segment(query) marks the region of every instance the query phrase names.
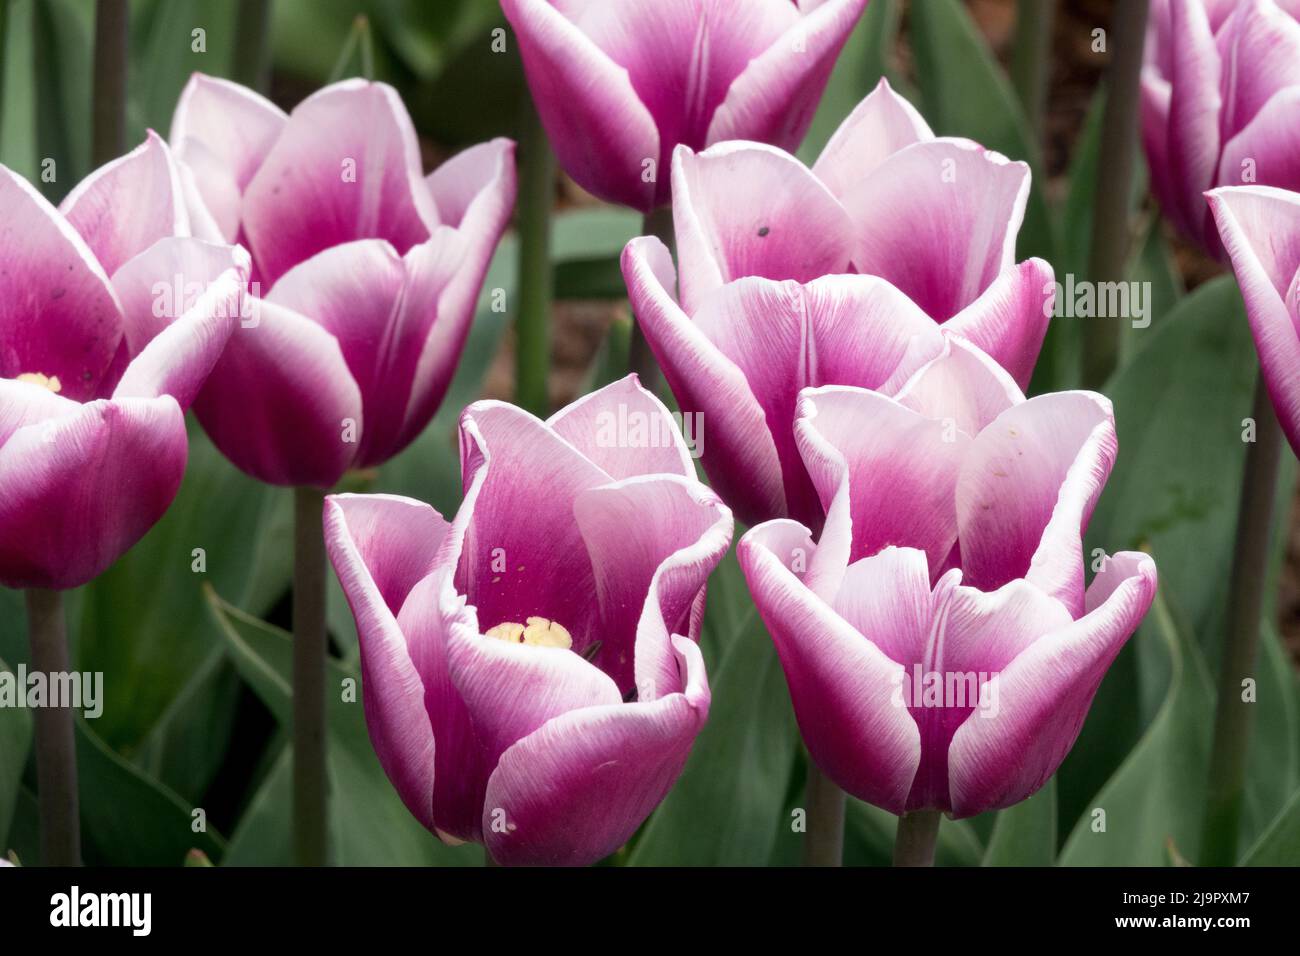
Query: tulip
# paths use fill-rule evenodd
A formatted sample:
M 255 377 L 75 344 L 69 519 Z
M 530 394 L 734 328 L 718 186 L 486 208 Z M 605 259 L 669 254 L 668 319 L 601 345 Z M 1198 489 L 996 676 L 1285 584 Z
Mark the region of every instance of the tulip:
M 200 421 L 219 449 L 242 470 L 267 483 L 328 488 L 350 468 L 376 466 L 398 453 L 424 429 L 445 395 L 465 340 L 491 255 L 507 223 L 514 200 L 513 142 L 501 139 L 467 149 L 424 178 L 414 129 L 396 91 L 384 84 L 353 79 L 328 86 L 306 99 L 289 116 L 244 86 L 195 74 L 180 97 L 170 137 L 196 199 L 226 241 L 240 240 L 252 251 L 255 292 L 265 283 L 270 290 L 256 302 L 256 325 L 236 335 L 194 406 Z
M 580 186 L 602 199 L 646 212 L 669 201 L 671 183 L 657 172 L 667 167 L 679 143 L 697 150 L 724 140 L 751 139 L 794 150 L 805 135 L 838 54 L 866 4 L 864 0 L 683 0 L 625 0 L 598 3 L 581 0 L 501 0 L 519 45 L 529 88 L 562 166 Z
M 331 495 L 326 501 L 326 544 L 359 629 L 366 723 L 379 760 L 410 812 L 441 839 L 482 841 L 493 859 L 502 864 L 590 864 L 619 848 L 671 788 L 709 711 L 710 695 L 698 644 L 707 576 L 730 546 L 731 512 L 694 477 L 690 457 L 663 404 L 629 377 L 577 401 L 544 422 L 509 404 L 484 400 L 466 408 L 460 430 L 465 499 L 451 523 L 420 501 L 388 495 Z
M 795 429 L 800 449 L 828 516 L 816 543 L 805 526 L 783 518 L 764 523 L 744 535 L 737 551 L 753 597 L 777 647 L 805 742 L 817 766 L 845 791 L 896 814 L 941 810 L 959 818 L 1015 804 L 1040 788 L 1069 752 L 1104 673 L 1151 604 L 1156 584 L 1155 564 L 1143 553 L 1111 555 L 1085 591 L 1081 535 L 1116 455 L 1110 404 L 1094 392 L 1065 392 L 1025 400 L 1012 379 L 982 352 L 955 340 L 892 396 L 840 385 L 803 390 Z
M 1008 369 L 1022 387 L 1028 384 L 1051 314 L 1055 280 L 1050 265 L 1036 258 L 1014 265 L 1014 248 L 1028 189 L 1028 168 L 961 140 L 935 139 L 913 108 L 882 81 L 835 133 L 813 170 L 772 146 L 729 142 L 697 154 L 681 146 L 674 157 L 674 218 L 681 264 L 679 305 L 672 292 L 678 280 L 666 247 L 654 237 L 634 239 L 623 252 L 623 270 L 634 309 L 682 410 L 701 413 L 711 434 L 702 461 L 712 481 L 741 519 L 751 524 L 774 517 L 791 517 L 817 528 L 822 513 L 791 433 L 797 394 L 802 387 L 838 384 L 875 389 L 896 387 L 955 335 L 978 345 Z
M 1211 187 L 1258 183 L 1295 190 L 1300 186 L 1300 3 L 1255 0 L 1232 3 L 1219 0 L 1153 0 L 1141 92 L 1142 133 L 1154 191 L 1165 213 L 1186 237 L 1220 258 L 1224 252 L 1202 196 Z

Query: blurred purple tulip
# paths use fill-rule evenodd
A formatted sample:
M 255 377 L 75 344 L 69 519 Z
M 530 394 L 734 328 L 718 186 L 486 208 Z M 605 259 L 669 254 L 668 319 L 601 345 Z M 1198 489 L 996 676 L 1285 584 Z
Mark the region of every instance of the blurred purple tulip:
M 663 405 L 630 377 L 584 397 L 544 423 L 512 405 L 486 401 L 469 406 L 461 421 L 461 458 L 466 497 L 452 523 L 418 500 L 382 495 L 337 495 L 326 498 L 327 547 L 359 630 L 367 725 L 381 764 L 411 812 L 444 840 L 480 840 L 499 863 L 589 864 L 624 844 L 672 786 L 707 715 L 710 697 L 698 639 L 708 575 L 730 546 L 731 513 L 695 476 L 686 446 Z
M 1081 536 L 1115 457 L 1116 441 L 1109 401 L 1091 392 L 1046 394 L 1026 401 L 1006 372 L 975 348 L 955 340 L 891 397 L 852 387 L 805 389 L 800 398 L 795 435 L 828 515 L 817 543 L 802 524 L 780 518 L 752 529 L 739 543 L 739 557 L 757 606 L 777 646 L 805 742 L 818 766 L 845 791 L 895 813 L 934 808 L 963 817 L 1023 801 L 1045 782 L 1070 750 L 1104 672 L 1145 614 L 1155 593 L 1156 569 L 1148 556 L 1128 551 L 1110 557 L 1085 592 Z
M 1271 400 L 1293 449 L 1300 453 L 1300 264 L 1300 193 L 1264 186 L 1220 188 L 1207 193 L 1208 202 L 1242 292 L 1263 375 Z
M 1185 236 L 1222 259 L 1223 250 L 1202 193 L 1216 186 L 1257 184 L 1300 190 L 1300 1 L 1284 0 L 1153 0 L 1142 79 L 1142 121 L 1144 145 L 1152 175 L 1152 187 L 1165 213 Z
M 0 166 L 0 493 L 0 584 L 14 588 L 72 588 L 94 579 L 143 536 L 166 511 L 181 483 L 188 452 L 184 414 L 240 320 L 250 263 L 244 250 L 189 237 L 191 226 L 175 164 L 162 140 L 151 134 L 143 146 L 91 174 L 55 209 L 21 177 Z M 175 291 L 172 264 L 200 260 L 211 282 Z
M 934 139 L 917 112 L 882 81 L 835 133 L 812 171 L 779 149 L 754 143 L 725 143 L 698 154 L 680 146 L 674 159 L 674 218 L 680 263 L 680 305 L 672 293 L 678 282 L 668 251 L 657 238 L 636 238 L 624 249 L 623 269 L 634 310 L 682 409 L 702 414 L 709 438 L 702 460 L 713 483 L 747 524 L 787 515 L 818 528 L 821 508 L 796 449 L 792 429 L 796 397 L 803 387 L 834 384 L 886 390 L 900 384 L 954 335 L 979 345 L 1027 386 L 1051 313 L 1055 279 L 1050 265 L 1037 258 L 1014 264 L 1014 249 L 1029 186 L 1029 169 L 963 140 Z
M 269 101 L 236 84 L 196 74 L 183 92 L 173 119 L 170 141 L 183 164 L 192 202 L 225 241 L 239 241 L 252 251 L 254 281 L 270 288 L 256 303 L 256 326 L 239 329 L 194 406 L 203 427 L 226 456 L 247 473 L 272 484 L 329 487 L 349 468 L 379 465 L 410 444 L 437 411 L 459 359 L 486 270 L 514 206 L 515 182 L 512 141 L 501 139 L 467 149 L 424 178 L 414 127 L 396 92 L 384 84 L 353 79 L 328 86 L 306 99 L 287 117 Z
M 866 0 L 502 0 L 502 8 L 513 27 L 534 101 L 561 164 L 579 185 L 598 197 L 646 212 L 669 201 L 672 185 L 664 174 L 679 143 L 697 150 L 725 140 L 748 139 L 795 149 L 805 135 L 838 55 L 866 4 Z

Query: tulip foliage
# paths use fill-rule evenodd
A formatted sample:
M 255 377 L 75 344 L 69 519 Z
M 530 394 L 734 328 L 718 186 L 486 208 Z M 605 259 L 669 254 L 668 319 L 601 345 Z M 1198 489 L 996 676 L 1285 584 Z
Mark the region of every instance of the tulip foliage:
M 402 4 L 275 1 L 269 82 L 245 69 L 233 4 L 133 4 L 126 101 L 111 102 L 88 72 L 94 5 L 48 0 L 60 30 L 20 3 L 0 6 L 4 82 L 0 98 L 0 861 L 180 866 L 195 849 L 218 865 L 615 865 L 1300 863 L 1300 681 L 1279 622 L 1295 615 L 1281 591 L 1300 433 L 1300 9 L 1286 0 L 1151 2 L 1140 67 L 1126 91 L 1103 46 L 1091 71 L 1107 76 L 1062 162 L 1038 144 L 1037 122 L 958 0 L 915 2 L 901 24 L 897 0 L 450 0 L 437 15 Z M 507 369 L 523 290 L 554 292 L 549 410 L 516 406 Z M 1121 222 L 1124 275 L 1091 274 L 1117 153 L 1141 165 Z M 17 678 L 60 661 L 100 697 L 47 708 Z M 130 147 L 108 158 L 91 149 L 91 104 L 124 120 Z M 1079 353 L 1104 322 L 1120 333 L 1117 366 L 1095 381 Z M 515 232 L 527 207 L 550 229 L 545 257 Z M 1113 102 L 1128 95 L 1133 129 L 1112 148 Z M 324 744 L 314 785 L 303 732 Z M 303 654 L 311 627 L 328 631 L 323 654 Z M 602 315 L 598 336 L 573 332 L 584 314 Z

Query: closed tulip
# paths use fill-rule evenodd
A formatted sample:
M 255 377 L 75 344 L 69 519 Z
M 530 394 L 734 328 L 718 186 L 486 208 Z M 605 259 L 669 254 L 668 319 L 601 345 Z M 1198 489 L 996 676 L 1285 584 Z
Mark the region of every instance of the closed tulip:
M 1185 236 L 1220 258 L 1224 251 L 1202 194 L 1215 186 L 1258 184 L 1300 190 L 1300 3 L 1288 0 L 1153 0 L 1141 90 L 1142 134 L 1154 190 L 1164 212 Z
M 708 713 L 710 695 L 698 645 L 707 576 L 730 546 L 731 514 L 710 490 L 696 481 L 684 443 L 662 404 L 629 377 L 580 400 L 544 422 L 502 402 L 479 402 L 466 409 L 460 427 L 465 500 L 451 523 L 419 501 L 391 496 L 339 495 L 326 498 L 326 544 L 358 625 L 367 725 L 380 762 L 412 814 L 444 840 L 479 840 L 500 864 L 588 864 L 621 847 L 672 786 Z
M 1115 457 L 1115 433 L 1108 401 L 1086 391 L 1049 394 L 1026 400 L 1003 370 L 973 347 L 954 341 L 891 397 L 849 386 L 808 389 L 801 394 L 796 432 L 800 449 L 828 516 L 816 543 L 803 525 L 778 518 L 746 533 L 738 553 L 754 599 L 777 647 L 804 739 L 817 765 L 846 792 L 895 813 L 937 809 L 962 818 L 1016 803 L 1040 788 L 1071 749 L 1102 676 L 1150 605 L 1156 584 L 1155 564 L 1143 553 L 1125 552 L 1111 556 L 1086 590 L 1081 535 Z
M 534 101 L 561 164 L 579 185 L 602 199 L 646 212 L 669 201 L 672 185 L 666 173 L 675 147 L 682 144 L 697 150 L 724 140 L 747 139 L 795 149 L 805 135 L 838 54 L 867 2 L 863 0 L 502 0 L 502 6 L 512 26 Z
M 252 253 L 255 289 L 267 288 L 255 304 L 255 322 L 239 330 L 194 406 L 213 442 L 241 469 L 270 484 L 331 487 L 348 468 L 379 465 L 412 442 L 437 410 L 457 364 L 490 259 L 514 206 L 513 142 L 500 139 L 464 150 L 425 178 L 413 126 L 395 91 L 383 84 L 354 79 L 330 85 L 304 100 L 289 116 L 249 89 L 196 74 L 181 95 L 170 136 L 196 205 L 205 210 L 223 239 L 245 243 Z
M 21 177 L 0 166 L 0 584 L 13 588 L 67 589 L 86 583 L 107 569 L 159 520 L 179 489 L 188 455 L 184 413 L 240 320 L 250 261 L 243 250 L 189 238 L 191 222 L 174 164 L 164 143 L 152 134 L 144 146 L 91 174 L 56 210 Z M 174 283 L 188 286 L 185 262 L 202 262 L 206 282 L 173 295 Z

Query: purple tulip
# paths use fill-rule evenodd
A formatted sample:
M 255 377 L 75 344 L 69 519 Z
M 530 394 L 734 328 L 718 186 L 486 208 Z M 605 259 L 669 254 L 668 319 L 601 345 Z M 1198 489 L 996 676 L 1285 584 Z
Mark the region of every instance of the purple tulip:
M 1014 264 L 1014 247 L 1028 191 L 1028 168 L 961 140 L 934 139 L 917 112 L 882 81 L 841 126 L 812 170 L 776 148 L 750 143 L 725 143 L 698 154 L 680 146 L 674 159 L 674 218 L 681 266 L 680 305 L 671 292 L 678 283 L 668 251 L 657 238 L 635 238 L 623 252 L 623 270 L 634 310 L 681 407 L 702 415 L 709 437 L 702 460 L 714 485 L 747 524 L 788 515 L 816 528 L 822 518 L 815 491 L 799 457 L 791 427 L 798 393 L 803 387 L 836 384 L 888 390 L 941 350 L 944 340 L 957 335 L 982 347 L 1027 386 L 1050 317 L 1055 282 L 1051 266 L 1037 258 Z
M 1300 3 L 1295 0 L 1153 0 L 1141 90 L 1143 141 L 1151 171 L 1153 189 L 1164 211 L 1184 235 L 1221 258 L 1223 250 L 1201 194 L 1212 187 L 1255 183 L 1300 190 Z
M 1293 449 L 1300 450 L 1300 312 L 1300 193 L 1264 186 L 1219 188 L 1206 195 L 1242 292 L 1263 375 L 1271 400 Z
M 731 512 L 696 479 L 684 442 L 662 404 L 630 377 L 582 398 L 544 423 L 515 407 L 491 400 L 470 405 L 461 420 L 461 457 L 466 497 L 452 523 L 420 501 L 386 495 L 337 495 L 326 498 L 326 544 L 358 625 L 367 725 L 380 762 L 412 814 L 444 840 L 480 840 L 499 863 L 590 864 L 623 844 L 672 786 L 706 717 L 711 697 L 698 645 L 707 576 L 730 546 Z
M 817 765 L 845 791 L 895 813 L 937 808 L 960 818 L 1012 804 L 1030 796 L 1055 771 L 1075 740 L 1101 678 L 1150 605 L 1156 585 L 1155 565 L 1145 554 L 1126 552 L 1111 556 L 1086 590 L 1081 536 L 1115 457 L 1116 441 L 1109 401 L 1091 392 L 1046 394 L 1026 401 L 1007 373 L 980 351 L 955 339 L 892 397 L 853 387 L 808 388 L 801 393 L 796 430 L 798 445 L 828 515 L 816 544 L 804 526 L 782 518 L 755 527 L 739 542 L 739 558 L 756 603 L 778 649 L 804 739 Z
M 0 471 L 0 584 L 13 588 L 72 588 L 94 579 L 144 535 L 168 508 L 181 482 L 188 455 L 184 413 L 239 321 L 250 265 L 243 250 L 190 238 L 191 223 L 177 169 L 164 142 L 151 134 L 145 145 L 92 173 L 56 210 L 21 177 L 0 166 Z M 187 284 L 186 262 L 202 262 L 207 281 L 172 295 L 173 283 Z
M 795 149 L 805 135 L 838 54 L 866 4 L 866 0 L 501 0 L 515 34 L 534 101 L 561 164 L 577 183 L 598 197 L 646 212 L 670 200 L 669 178 L 663 175 L 679 143 L 697 150 L 724 140 L 749 139 Z
M 384 84 L 351 80 L 328 86 L 303 101 L 288 117 L 256 93 L 234 84 L 196 74 L 184 90 L 173 120 L 171 141 L 192 183 L 194 196 L 224 240 L 244 243 L 252 251 L 254 280 L 270 288 L 256 303 L 257 325 L 239 330 L 195 404 L 197 416 L 216 444 L 239 468 L 270 484 L 331 487 L 348 468 L 377 466 L 403 449 L 424 429 L 444 396 L 465 341 L 488 263 L 514 206 L 513 142 L 501 139 L 467 149 L 424 178 L 414 128 L 396 92 Z

